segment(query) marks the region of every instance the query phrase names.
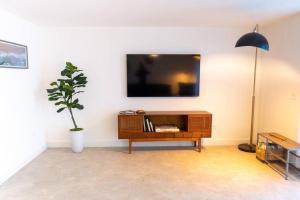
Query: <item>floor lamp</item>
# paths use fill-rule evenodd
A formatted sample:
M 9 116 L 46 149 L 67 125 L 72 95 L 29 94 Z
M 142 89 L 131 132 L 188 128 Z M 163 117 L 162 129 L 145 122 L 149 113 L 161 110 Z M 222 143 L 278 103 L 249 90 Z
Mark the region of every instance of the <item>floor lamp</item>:
M 250 141 L 249 143 L 246 143 L 238 145 L 238 148 L 243 151 L 248 152 L 253 152 L 253 154 L 256 150 L 256 146 L 253 143 L 253 128 L 254 124 L 255 104 L 255 96 L 256 78 L 257 58 L 258 48 L 268 51 L 269 49 L 269 45 L 267 40 L 263 35 L 258 33 L 258 25 L 256 25 L 253 31 L 254 32 L 247 33 L 244 35 L 240 37 L 235 46 L 235 47 L 250 46 L 255 47 L 255 58 L 254 71 L 253 86 L 252 105 L 251 120 Z

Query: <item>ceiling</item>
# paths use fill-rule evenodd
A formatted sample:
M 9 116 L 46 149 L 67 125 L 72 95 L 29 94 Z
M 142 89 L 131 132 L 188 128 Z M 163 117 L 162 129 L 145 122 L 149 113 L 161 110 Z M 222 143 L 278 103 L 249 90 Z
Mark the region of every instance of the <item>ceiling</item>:
M 41 26 L 97 26 L 108 27 L 163 26 L 185 26 L 189 27 L 210 26 L 251 26 L 257 23 L 263 24 L 270 21 L 289 15 L 296 13 L 300 11 L 300 0 L 0 0 L 1 8 Z

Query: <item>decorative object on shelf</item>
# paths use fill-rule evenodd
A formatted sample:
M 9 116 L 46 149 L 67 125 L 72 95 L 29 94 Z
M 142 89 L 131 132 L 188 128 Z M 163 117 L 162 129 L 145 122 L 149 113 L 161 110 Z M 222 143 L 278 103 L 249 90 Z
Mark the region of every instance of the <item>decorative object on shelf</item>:
M 266 143 L 264 142 L 258 142 L 256 146 L 256 156 L 259 160 L 264 161 L 265 161 L 266 153 Z
M 119 114 L 128 115 L 136 114 L 136 112 L 132 110 L 123 110 L 125 111 L 120 111 Z
M 57 106 L 60 108 L 56 111 L 59 113 L 66 109 L 69 111 L 74 127 L 75 128 L 70 129 L 71 133 L 72 148 L 73 152 L 80 153 L 83 149 L 83 137 L 82 132 L 83 128 L 78 127 L 73 114 L 73 109 L 77 109 L 81 110 L 85 107 L 79 103 L 79 99 L 74 97 L 78 94 L 84 92 L 79 88 L 86 87 L 87 78 L 81 70 L 70 62 L 66 62 L 65 70 L 64 68 L 61 72 L 61 75 L 63 78 L 58 79 L 49 85 L 53 87 L 51 89 L 47 89 L 48 96 L 48 100 L 55 102 L 55 106 Z
M 246 34 L 241 37 L 240 37 L 235 46 L 236 47 L 250 46 L 255 47 L 255 60 L 254 67 L 253 86 L 252 103 L 251 122 L 250 139 L 249 143 L 242 144 L 238 145 L 238 148 L 243 151 L 255 153 L 256 148 L 254 143 L 253 145 L 253 130 L 254 124 L 255 104 L 255 96 L 256 78 L 257 58 L 258 48 L 268 51 L 269 49 L 269 44 L 267 40 L 262 34 L 258 33 L 258 26 L 257 24 L 254 30 L 255 31 Z
M 140 109 L 135 112 L 138 114 L 145 114 L 145 111 L 142 109 Z
M 173 124 L 169 125 L 157 125 L 155 128 L 155 132 L 180 132 L 180 130 L 176 125 L 172 125 Z
M 0 67 L 9 68 L 28 69 L 28 59 L 27 46 L 15 43 L 2 40 L 0 40 Z

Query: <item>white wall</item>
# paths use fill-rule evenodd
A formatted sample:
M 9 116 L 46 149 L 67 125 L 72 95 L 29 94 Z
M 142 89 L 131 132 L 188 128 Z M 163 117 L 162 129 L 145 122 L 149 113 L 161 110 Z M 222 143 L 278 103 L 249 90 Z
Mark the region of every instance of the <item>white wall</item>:
M 292 139 L 300 141 L 300 62 L 300 58 L 299 54 L 300 40 L 299 36 L 300 28 L 300 14 L 281 20 L 265 26 L 263 30 L 270 43 L 270 51 L 262 56 L 261 89 L 260 120 L 260 131 L 273 131 L 278 132 Z
M 46 89 L 49 82 L 56 79 L 63 68 L 65 61 L 70 61 L 79 66 L 86 72 L 89 82 L 85 92 L 79 96 L 86 110 L 74 113 L 79 125 L 85 128 L 86 146 L 115 146 L 126 145 L 125 141 L 118 141 L 117 136 L 117 113 L 121 110 L 142 108 L 146 110 L 207 110 L 213 114 L 213 137 L 204 141 L 208 144 L 236 144 L 242 141 L 248 141 L 250 125 L 251 97 L 253 64 L 253 57 L 248 55 L 254 53 L 254 49 L 248 48 L 233 48 L 239 36 L 250 30 L 234 28 L 85 28 L 45 28 L 43 34 L 44 38 L 43 51 L 43 70 L 44 89 Z M 126 68 L 125 57 L 126 53 L 198 53 L 202 54 L 201 67 L 201 86 L 200 97 L 194 98 L 126 98 Z M 54 105 L 46 101 L 46 92 L 45 97 L 44 108 L 47 125 L 47 141 L 50 146 L 69 146 L 69 140 L 68 129 L 72 127 L 71 121 L 68 113 L 57 114 Z
M 0 39 L 27 45 L 29 54 L 29 69 L 16 69 L 0 68 L 0 90 L 1 94 L 0 103 L 0 120 L 1 124 L 0 139 L 0 184 L 33 159 L 46 148 L 44 128 L 40 111 L 41 103 L 41 71 L 39 63 L 39 52 L 37 42 L 37 29 L 33 25 L 18 18 L 4 11 L 0 11 L 0 22 L 1 26 L 0 35 Z

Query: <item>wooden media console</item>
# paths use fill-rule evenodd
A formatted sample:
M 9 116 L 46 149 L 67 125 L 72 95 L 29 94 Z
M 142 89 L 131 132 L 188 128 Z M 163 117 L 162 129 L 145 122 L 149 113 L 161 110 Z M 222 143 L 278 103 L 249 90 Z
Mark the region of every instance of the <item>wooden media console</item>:
M 201 149 L 201 138 L 211 138 L 212 114 L 208 112 L 204 111 L 151 111 L 144 114 L 118 114 L 118 139 L 128 139 L 129 143 L 129 154 L 132 150 L 132 142 L 166 141 L 194 141 L 194 145 L 200 153 Z M 146 116 L 153 124 L 154 126 L 161 125 L 170 124 L 175 125 L 181 130 L 178 132 L 144 132 L 144 120 Z

